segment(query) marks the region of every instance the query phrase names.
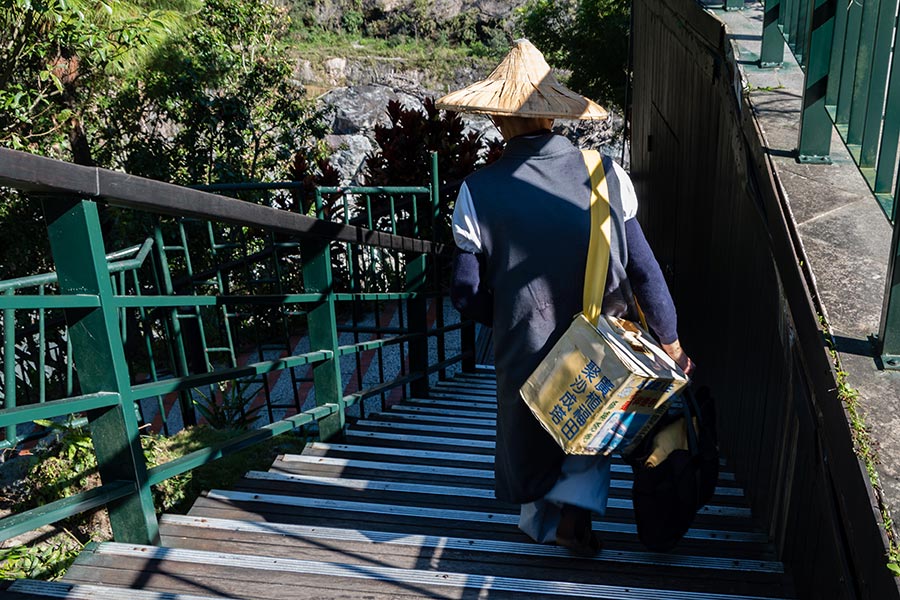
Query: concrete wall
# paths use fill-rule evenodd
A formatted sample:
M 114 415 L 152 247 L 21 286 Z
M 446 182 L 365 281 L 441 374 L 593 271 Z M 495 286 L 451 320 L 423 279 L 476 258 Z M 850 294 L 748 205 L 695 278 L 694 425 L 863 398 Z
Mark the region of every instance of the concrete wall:
M 642 205 L 639 217 L 668 278 L 678 307 L 682 342 L 699 366 L 697 380 L 710 385 L 717 400 L 721 448 L 748 492 L 756 516 L 771 535 L 776 551 L 796 580 L 798 591 L 803 598 L 899 598 L 896 582 L 885 566 L 885 538 L 875 513 L 875 502 L 863 467 L 854 453 L 846 417 L 836 391 L 835 374 L 810 294 L 811 283 L 801 268 L 795 231 L 755 121 L 742 94 L 739 72 L 722 24 L 690 0 L 634 0 L 634 89 L 632 145 L 632 173 Z

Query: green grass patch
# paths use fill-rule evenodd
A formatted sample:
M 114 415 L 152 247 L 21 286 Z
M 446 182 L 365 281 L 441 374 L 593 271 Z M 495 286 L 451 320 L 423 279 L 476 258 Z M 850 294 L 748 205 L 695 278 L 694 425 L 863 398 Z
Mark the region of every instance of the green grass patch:
M 889 543 L 886 566 L 896 576 L 900 576 L 900 546 L 894 532 L 892 519 L 887 507 L 883 500 L 883 493 L 877 469 L 878 457 L 868 428 L 863 417 L 859 392 L 848 384 L 848 373 L 843 370 L 830 327 L 824 317 L 820 315 L 820 322 L 836 372 L 837 393 L 847 412 L 855 451 L 864 463 L 871 485 L 875 491 L 884 528 Z
M 427 72 L 437 81 L 452 76 L 455 70 L 465 67 L 474 67 L 482 71 L 493 65 L 495 52 L 480 42 L 466 45 L 415 39 L 405 36 L 394 36 L 386 38 L 377 38 L 338 32 L 320 31 L 306 31 L 298 33 L 286 42 L 292 55 L 310 61 L 314 68 L 330 58 L 340 57 L 362 64 L 372 64 L 378 62 L 395 62 L 408 69 L 420 69 Z
M 247 448 L 227 457 L 200 467 L 182 475 L 167 480 L 154 488 L 154 501 L 158 512 L 185 513 L 203 491 L 213 488 L 230 488 L 249 470 L 266 470 L 279 454 L 302 452 L 307 440 L 305 436 L 288 433 Z M 244 431 L 223 430 L 200 426 L 186 429 L 171 437 L 154 436 L 142 438 L 149 467 L 170 461 L 200 449 L 222 443 Z

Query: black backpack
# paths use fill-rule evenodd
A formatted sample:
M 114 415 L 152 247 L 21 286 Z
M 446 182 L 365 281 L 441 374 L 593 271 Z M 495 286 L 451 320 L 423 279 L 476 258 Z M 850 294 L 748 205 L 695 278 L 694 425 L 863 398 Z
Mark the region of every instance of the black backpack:
M 715 427 L 715 408 L 708 388 L 703 387 L 694 394 L 688 388 L 682 395 L 683 415 L 676 414 L 662 420 L 638 448 L 626 458 L 635 472 L 632 493 L 638 536 L 643 545 L 652 551 L 666 551 L 672 549 L 688 531 L 697 513 L 710 499 L 714 493 L 719 473 L 719 455 Z M 676 449 L 654 468 L 644 467 L 644 460 L 649 456 L 656 431 L 678 418 L 686 419 L 689 450 Z M 696 417 L 699 431 L 691 425 Z

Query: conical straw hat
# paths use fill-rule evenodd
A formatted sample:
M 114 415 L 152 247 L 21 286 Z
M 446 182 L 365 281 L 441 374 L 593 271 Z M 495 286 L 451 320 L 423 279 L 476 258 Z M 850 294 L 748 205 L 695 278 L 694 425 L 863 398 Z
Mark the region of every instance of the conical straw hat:
M 438 109 L 492 115 L 573 119 L 605 119 L 608 115 L 606 110 L 594 102 L 568 89 L 557 81 L 540 51 L 526 39 L 515 40 L 512 49 L 495 70 L 485 79 L 441 98 L 435 103 Z

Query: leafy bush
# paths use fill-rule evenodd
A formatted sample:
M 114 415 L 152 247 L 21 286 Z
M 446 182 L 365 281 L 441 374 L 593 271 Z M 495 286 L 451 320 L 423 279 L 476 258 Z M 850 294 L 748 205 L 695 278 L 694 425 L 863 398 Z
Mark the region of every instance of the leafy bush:
M 387 108 L 390 124 L 375 126 L 375 139 L 380 149 L 367 157 L 365 162 L 366 182 L 371 185 L 420 185 L 431 180 L 431 152 L 437 152 L 440 181 L 440 220 L 437 224 L 436 238 L 447 243 L 451 241 L 449 222 L 459 185 L 464 178 L 484 162 L 486 147 L 479 134 L 472 132 L 464 133 L 465 125 L 459 113 L 441 111 L 436 108 L 433 99 L 426 99 L 424 103 L 425 112 L 405 108 L 397 101 L 391 101 Z M 407 206 L 398 207 L 398 228 L 402 234 L 410 234 L 412 229 L 411 212 Z
M 86 428 L 43 421 L 38 423 L 57 431 L 57 440 L 37 452 L 32 465 L 24 479 L 17 483 L 15 490 L 5 490 L 5 496 L 18 498 L 10 506 L 13 513 L 21 512 L 97 486 L 100 482 L 91 438 Z M 267 468 L 278 454 L 301 452 L 306 443 L 305 437 L 292 434 L 284 434 L 165 481 L 153 488 L 153 497 L 157 512 L 186 512 L 202 491 L 216 487 L 230 487 L 248 471 Z M 26 577 L 52 580 L 61 576 L 86 542 L 108 540 L 111 536 L 105 510 L 101 509 L 73 517 L 56 525 L 63 531 L 47 541 L 0 550 L 0 578 Z M 200 449 L 221 444 L 240 433 L 234 430 L 221 430 L 200 426 L 186 429 L 171 437 L 156 435 L 141 436 L 141 442 L 148 468 L 165 463 Z
M 206 0 L 198 14 L 195 28 L 159 47 L 141 76 L 128 81 L 123 90 L 115 96 L 104 116 L 102 161 L 132 173 L 178 183 L 234 182 L 279 177 L 285 165 L 297 149 L 311 145 L 326 132 L 320 115 L 291 80 L 293 66 L 280 40 L 287 30 L 286 10 L 264 0 Z
M 63 534 L 50 542 L 33 546 L 20 545 L 9 548 L 0 549 L 0 579 L 17 579 L 24 578 L 46 580 L 55 580 L 61 578 L 77 557 L 83 547 L 82 543 L 65 531 Z
M 202 400 L 194 400 L 194 406 L 209 426 L 215 429 L 230 429 L 238 431 L 244 431 L 250 429 L 253 423 L 260 418 L 260 411 L 264 405 L 251 406 L 256 394 L 248 390 L 255 383 L 237 380 L 218 384 L 218 394 L 211 390 L 209 397 L 198 389 L 197 392 L 201 395 Z

